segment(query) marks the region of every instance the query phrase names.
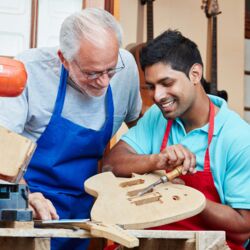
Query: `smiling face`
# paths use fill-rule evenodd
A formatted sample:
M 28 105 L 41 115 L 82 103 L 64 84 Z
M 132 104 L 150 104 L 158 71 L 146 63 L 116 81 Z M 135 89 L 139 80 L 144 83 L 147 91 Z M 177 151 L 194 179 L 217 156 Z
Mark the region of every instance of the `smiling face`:
M 103 95 L 106 91 L 108 87 L 110 79 L 113 76 L 106 72 L 116 67 L 118 59 L 118 55 L 119 47 L 117 39 L 115 35 L 111 31 L 106 38 L 103 38 L 103 42 L 99 43 L 96 45 L 89 41 L 82 42 L 78 52 L 72 61 L 68 61 L 63 58 L 59 55 L 65 67 L 69 72 L 70 77 L 81 90 L 90 96 L 99 96 Z M 91 80 L 91 75 L 101 73 L 103 73 L 97 78 Z
M 190 80 L 183 72 L 172 69 L 170 65 L 159 62 L 145 68 L 145 78 L 150 94 L 154 101 L 161 110 L 165 118 L 170 119 L 174 119 L 178 117 L 182 119 L 187 119 L 191 113 L 196 99 L 196 82 Z M 192 68 L 190 71 L 193 71 L 193 66 Z

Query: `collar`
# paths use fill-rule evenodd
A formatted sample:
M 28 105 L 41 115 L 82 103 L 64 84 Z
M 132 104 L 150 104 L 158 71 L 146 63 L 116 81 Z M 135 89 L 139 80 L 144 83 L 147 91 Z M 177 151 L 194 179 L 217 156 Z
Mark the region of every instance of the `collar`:
M 215 119 L 214 130 L 213 135 L 217 135 L 227 120 L 229 116 L 230 111 L 228 108 L 228 106 L 225 100 L 219 97 L 211 95 L 208 95 L 208 96 L 213 103 L 218 107 L 219 107 L 219 110 L 215 117 Z M 206 133 L 208 133 L 208 127 L 209 129 L 208 122 L 207 124 L 200 128 L 198 128 L 192 131 L 199 130 L 201 130 L 205 132 Z M 184 131 L 185 131 L 184 127 L 181 120 L 178 118 L 175 119 L 175 120 L 178 125 L 181 126 Z

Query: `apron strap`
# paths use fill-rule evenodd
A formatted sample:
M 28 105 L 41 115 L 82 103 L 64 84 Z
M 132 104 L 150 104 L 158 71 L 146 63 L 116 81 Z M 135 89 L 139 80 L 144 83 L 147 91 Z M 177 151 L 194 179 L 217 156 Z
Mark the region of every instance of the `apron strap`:
M 53 114 L 54 113 L 58 115 L 60 115 L 62 111 L 64 103 L 65 96 L 67 83 L 68 76 L 68 72 L 62 64 L 60 78 L 59 89 L 57 95 L 56 101 Z
M 204 171 L 210 171 L 210 157 L 209 150 L 210 144 L 212 140 L 214 131 L 214 125 L 215 109 L 214 104 L 213 104 L 210 99 L 210 105 L 209 120 L 208 137 L 208 144 L 205 155 L 204 164 Z
M 209 100 L 209 119 L 208 138 L 208 145 L 205 153 L 204 164 L 204 171 L 210 171 L 210 160 L 209 147 L 213 137 L 214 129 L 215 108 L 211 100 Z M 160 150 L 161 151 L 165 149 L 166 148 L 169 136 L 173 122 L 173 120 L 168 120 L 168 121 L 162 143 Z
M 167 127 L 166 125 L 166 130 L 164 136 L 160 150 L 161 151 L 165 149 L 167 145 L 168 139 L 171 129 L 173 122 L 173 120 L 168 120 Z
M 106 95 L 107 101 L 106 99 L 107 107 L 107 118 L 108 122 L 107 126 L 110 128 L 108 133 L 105 134 L 105 140 L 107 144 L 110 139 L 111 139 L 113 130 L 114 113 L 114 109 L 113 98 L 112 91 L 110 83 L 107 90 L 107 97 Z

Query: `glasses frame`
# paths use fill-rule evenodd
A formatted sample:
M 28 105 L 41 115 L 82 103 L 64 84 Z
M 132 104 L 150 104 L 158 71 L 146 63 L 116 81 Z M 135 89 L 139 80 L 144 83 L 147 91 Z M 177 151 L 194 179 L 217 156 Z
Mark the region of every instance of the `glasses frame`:
M 109 69 L 99 72 L 94 72 L 96 71 L 91 72 L 82 70 L 76 60 L 74 60 L 74 61 L 77 66 L 79 70 L 82 74 L 88 80 L 95 80 L 99 78 L 104 74 L 107 74 L 110 79 L 117 73 L 124 69 L 125 67 L 125 65 L 121 55 L 119 51 L 118 54 L 118 55 L 121 61 L 122 65 L 121 67 L 113 68 Z

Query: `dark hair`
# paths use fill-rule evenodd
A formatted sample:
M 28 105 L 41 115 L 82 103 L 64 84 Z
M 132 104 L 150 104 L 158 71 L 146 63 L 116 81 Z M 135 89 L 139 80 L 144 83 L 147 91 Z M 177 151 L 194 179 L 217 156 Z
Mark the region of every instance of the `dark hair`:
M 169 29 L 154 39 L 148 42 L 146 46 L 141 49 L 140 56 L 140 60 L 141 66 L 144 72 L 146 67 L 160 62 L 163 63 L 168 64 L 175 70 L 185 73 L 188 78 L 189 76 L 189 71 L 193 64 L 197 63 L 203 65 L 200 53 L 196 44 L 189 39 L 183 36 L 180 31 L 174 30 Z

